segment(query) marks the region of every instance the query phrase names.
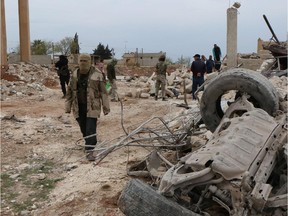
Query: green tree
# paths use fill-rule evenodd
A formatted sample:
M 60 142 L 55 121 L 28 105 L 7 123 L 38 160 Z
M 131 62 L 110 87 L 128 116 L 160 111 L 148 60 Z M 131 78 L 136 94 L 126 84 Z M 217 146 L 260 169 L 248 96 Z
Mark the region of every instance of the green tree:
M 93 55 L 97 55 L 100 56 L 101 59 L 111 59 L 114 55 L 114 50 L 113 48 L 111 49 L 110 50 L 108 45 L 105 46 L 107 47 L 104 47 L 104 45 L 100 43 L 99 43 L 96 49 L 93 50 Z
M 39 40 L 34 40 L 31 44 L 31 54 L 34 55 L 46 55 L 52 53 L 52 42 L 48 41 L 41 40 L 37 39 Z
M 80 50 L 79 46 L 78 35 L 79 34 L 75 33 L 73 41 L 71 44 L 71 54 L 79 54 Z

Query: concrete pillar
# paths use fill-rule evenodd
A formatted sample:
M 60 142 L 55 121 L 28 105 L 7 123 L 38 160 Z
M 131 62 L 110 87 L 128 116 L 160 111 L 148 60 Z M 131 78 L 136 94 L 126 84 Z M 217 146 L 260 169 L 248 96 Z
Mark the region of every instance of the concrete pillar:
M 1 22 L 1 41 L 0 45 L 1 55 L 1 71 L 7 69 L 7 45 L 6 28 L 5 10 L 5 7 L 4 0 L 2 0 L 0 1 L 1 7 L 1 14 L 0 18 Z
M 237 66 L 237 9 L 233 7 L 227 9 L 227 69 L 232 68 Z
M 263 50 L 263 42 L 261 38 L 258 38 L 257 43 L 257 54 L 260 55 L 262 50 Z
M 30 40 L 30 32 L 29 13 L 29 7 L 28 0 L 18 0 L 19 25 L 20 41 L 20 61 L 25 62 L 30 62 L 31 60 Z

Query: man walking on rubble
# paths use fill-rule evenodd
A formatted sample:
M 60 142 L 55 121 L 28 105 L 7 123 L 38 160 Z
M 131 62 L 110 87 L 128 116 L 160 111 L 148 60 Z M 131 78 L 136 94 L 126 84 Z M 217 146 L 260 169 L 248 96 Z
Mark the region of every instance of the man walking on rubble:
M 107 115 L 110 111 L 108 96 L 105 86 L 102 73 L 98 68 L 92 67 L 91 62 L 91 58 L 89 54 L 81 54 L 79 58 L 79 69 L 77 69 L 73 72 L 71 81 L 67 91 L 65 107 L 65 112 L 70 113 L 72 109 L 74 115 L 80 127 L 81 132 L 85 140 L 85 152 L 87 153 L 86 158 L 90 161 L 94 161 L 93 150 L 97 142 L 96 132 L 97 126 L 97 119 L 100 117 L 101 109 L 102 108 L 104 115 Z
M 113 102 L 117 102 L 119 100 L 117 92 L 116 77 L 115 65 L 117 64 L 117 60 L 115 59 L 113 59 L 109 64 L 108 62 L 107 69 L 107 77 L 110 83 L 111 87 L 111 97 L 112 97 L 111 101 Z
M 206 71 L 206 66 L 204 62 L 200 59 L 200 55 L 198 54 L 197 54 L 193 56 L 194 58 L 194 60 L 191 65 L 192 78 L 193 81 L 192 86 L 192 94 L 193 100 L 197 100 L 196 99 L 195 93 L 199 85 L 199 88 L 204 82 L 204 75 Z
M 220 47 L 216 44 L 214 44 L 214 48 L 212 50 L 213 55 L 215 64 L 215 68 L 218 72 L 220 70 L 221 66 L 221 57 L 222 55 Z
M 206 62 L 206 69 L 208 74 L 213 72 L 213 70 L 215 66 L 214 62 L 212 58 L 212 55 L 209 55 L 209 58 Z
M 160 85 L 161 85 L 162 101 L 167 101 L 166 96 L 165 98 L 166 92 L 165 93 L 166 82 L 166 78 L 167 64 L 165 62 L 166 57 L 165 55 L 161 55 L 159 58 L 159 62 L 156 65 L 156 74 L 155 91 L 155 100 L 158 100 L 158 94 Z
M 70 77 L 70 72 L 68 66 L 68 60 L 66 56 L 62 55 L 59 56 L 59 62 L 58 60 L 55 64 L 56 69 L 57 67 L 57 73 L 59 77 L 61 86 L 61 91 L 62 89 L 63 97 L 61 98 L 65 98 L 66 94 L 66 85 L 70 84 L 69 83 Z

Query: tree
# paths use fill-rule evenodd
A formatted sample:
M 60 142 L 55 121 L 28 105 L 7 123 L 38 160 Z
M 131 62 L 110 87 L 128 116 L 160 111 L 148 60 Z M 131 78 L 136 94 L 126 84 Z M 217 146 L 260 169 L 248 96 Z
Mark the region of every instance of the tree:
M 41 40 L 37 39 L 39 40 L 34 40 L 31 44 L 31 54 L 34 55 L 46 55 L 52 53 L 52 42 L 48 41 Z
M 100 43 L 99 43 L 96 49 L 93 50 L 93 55 L 97 55 L 100 56 L 101 59 L 111 59 L 115 54 L 114 55 L 114 50 L 113 48 L 111 49 L 110 50 L 108 45 L 105 46 L 107 47 L 104 47 L 104 45 Z
M 173 64 L 173 62 L 172 58 L 168 57 L 166 57 L 166 61 L 165 59 L 166 63 L 171 64 Z
M 71 54 L 79 54 L 80 51 L 78 39 L 78 35 L 76 32 L 72 43 L 71 44 Z
M 177 59 L 178 60 L 174 63 L 178 64 L 185 65 L 189 67 L 191 63 L 191 58 L 189 57 L 183 57 L 181 54 L 181 57 Z
M 67 55 L 71 54 L 71 47 L 73 50 L 72 46 L 73 48 L 74 39 L 71 37 L 66 37 L 60 41 L 55 43 L 54 50 L 56 52 L 58 52 L 62 54 L 63 55 Z

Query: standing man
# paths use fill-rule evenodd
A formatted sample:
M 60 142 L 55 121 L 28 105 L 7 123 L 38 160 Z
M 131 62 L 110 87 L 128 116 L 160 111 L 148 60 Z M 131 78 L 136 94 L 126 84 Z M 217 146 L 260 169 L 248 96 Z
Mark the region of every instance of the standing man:
M 101 57 L 100 60 L 100 61 L 98 65 L 98 69 L 104 74 L 105 74 L 104 67 L 104 61 Z
M 117 64 L 117 60 L 115 59 L 113 59 L 109 64 L 108 62 L 107 69 L 107 77 L 110 83 L 111 87 L 111 97 L 112 97 L 111 101 L 113 102 L 117 102 L 119 100 L 117 92 L 116 77 L 115 65 Z
M 193 82 L 192 85 L 192 94 L 193 100 L 196 100 L 195 94 L 194 94 L 198 87 L 199 86 L 201 86 L 204 82 L 204 75 L 206 71 L 206 66 L 204 62 L 200 59 L 200 55 L 198 54 L 197 54 L 193 56 L 194 58 L 194 60 L 191 65 L 191 70 L 193 74 L 192 77 Z
M 89 161 L 94 161 L 93 150 L 97 142 L 96 132 L 97 126 L 97 119 L 100 117 L 101 109 L 102 108 L 104 115 L 107 115 L 110 111 L 108 96 L 105 86 L 102 73 L 96 68 L 91 66 L 91 58 L 89 54 L 81 54 L 79 58 L 79 69 L 77 69 L 73 72 L 71 81 L 67 92 L 65 108 L 65 113 L 70 113 L 72 109 L 74 115 L 80 127 L 81 132 L 85 140 L 85 151 L 87 154 L 86 156 Z M 91 137 L 86 137 L 91 135 Z
M 63 98 L 65 98 L 66 94 L 66 85 L 70 84 L 69 83 L 70 77 L 70 72 L 68 66 L 68 60 L 66 56 L 62 55 L 59 56 L 59 62 L 58 60 L 55 64 L 56 69 L 57 67 L 57 73 L 59 77 L 62 91 L 63 95 L 62 99 Z
M 160 61 L 156 64 L 156 74 L 155 91 L 155 100 L 158 100 L 158 94 L 160 85 L 161 85 L 162 101 L 167 101 L 165 95 L 166 77 L 167 65 L 165 62 L 166 57 L 165 55 L 161 55 L 158 60 Z
M 205 55 L 201 55 L 201 59 L 205 64 L 207 60 L 207 59 Z
M 206 69 L 208 74 L 213 72 L 213 70 L 215 65 L 213 59 L 212 60 L 212 55 L 209 55 L 209 58 L 206 62 Z
M 99 57 L 94 57 L 94 67 L 98 69 L 100 72 L 101 70 L 105 83 L 106 81 L 106 76 L 104 70 L 104 66 L 103 59 L 102 59 Z
M 218 72 L 220 70 L 221 64 L 221 57 L 222 55 L 221 50 L 219 46 L 216 45 L 218 44 L 214 44 L 214 48 L 212 50 L 213 55 L 215 63 L 215 68 Z

